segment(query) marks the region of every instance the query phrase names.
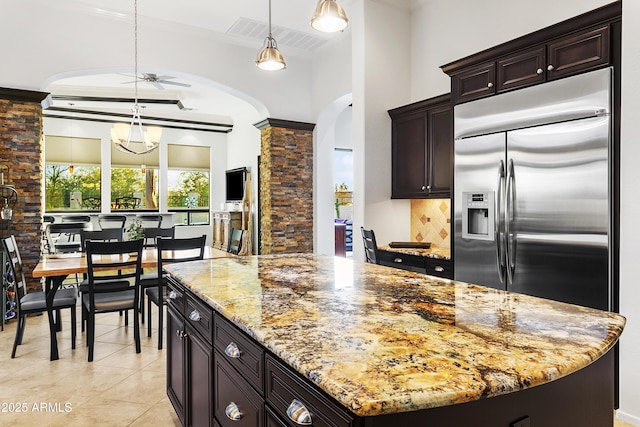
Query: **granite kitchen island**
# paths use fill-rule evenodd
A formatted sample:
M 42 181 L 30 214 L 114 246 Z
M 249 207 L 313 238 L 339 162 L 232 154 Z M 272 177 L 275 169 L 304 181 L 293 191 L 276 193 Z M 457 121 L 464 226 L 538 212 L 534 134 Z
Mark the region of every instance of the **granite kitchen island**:
M 613 425 L 613 349 L 626 322 L 620 315 L 340 258 L 299 254 L 284 256 L 260 256 L 207 260 L 165 266 L 171 276 L 167 326 L 168 348 L 168 394 L 183 424 L 279 426 L 294 426 L 291 416 L 300 422 L 310 416 L 314 426 L 329 425 L 344 426 L 427 425 L 522 426 Z

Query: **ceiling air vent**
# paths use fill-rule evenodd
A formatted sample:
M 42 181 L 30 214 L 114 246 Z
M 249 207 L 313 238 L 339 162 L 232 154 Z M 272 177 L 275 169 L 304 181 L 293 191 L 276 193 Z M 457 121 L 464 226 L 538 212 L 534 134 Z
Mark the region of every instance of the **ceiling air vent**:
M 326 40 L 308 33 L 303 32 L 283 27 L 272 25 L 272 36 L 276 39 L 279 46 L 285 46 L 305 50 L 312 51 L 324 44 Z M 268 33 L 268 24 L 263 22 L 256 21 L 241 17 L 228 29 L 227 34 L 263 41 Z

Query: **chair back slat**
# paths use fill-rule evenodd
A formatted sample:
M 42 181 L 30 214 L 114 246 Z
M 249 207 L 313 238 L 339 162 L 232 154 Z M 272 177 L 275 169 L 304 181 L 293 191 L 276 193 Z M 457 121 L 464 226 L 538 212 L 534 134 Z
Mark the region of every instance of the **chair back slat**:
M 142 239 L 133 241 L 113 242 L 103 242 L 88 240 L 85 243 L 86 256 L 88 269 L 87 270 L 89 294 L 91 295 L 95 292 L 103 292 L 116 290 L 137 289 L 140 281 L 142 254 Z M 109 283 L 109 287 L 103 287 L 104 283 Z
M 81 239 L 81 244 L 84 251 L 85 245 L 87 240 L 107 242 L 111 241 L 115 241 L 120 242 L 124 240 L 124 230 L 121 228 L 106 228 L 101 230 L 81 231 L 80 235 Z
M 363 239 L 366 258 L 366 262 L 374 264 L 379 264 L 378 249 L 374 231 L 372 230 L 367 230 L 361 227 L 361 231 Z
M 24 274 L 22 262 L 18 247 L 14 236 L 12 235 L 7 238 L 2 239 L 4 252 L 6 256 L 7 264 L 7 284 L 14 284 L 15 300 L 18 306 L 18 310 L 20 310 L 20 299 L 26 294 L 26 282 Z

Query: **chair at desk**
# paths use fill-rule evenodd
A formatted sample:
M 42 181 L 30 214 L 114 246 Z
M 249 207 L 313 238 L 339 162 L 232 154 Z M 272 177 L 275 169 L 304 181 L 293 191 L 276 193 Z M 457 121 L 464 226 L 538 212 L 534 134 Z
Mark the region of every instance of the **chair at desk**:
M 123 230 L 127 219 L 128 218 L 124 215 L 103 214 L 98 216 L 98 224 L 101 229 L 114 228 L 119 228 Z
M 237 255 L 239 252 L 241 247 L 243 232 L 243 230 L 239 229 L 232 228 L 230 233 L 227 252 L 232 253 Z
M 43 220 L 44 226 L 42 230 L 42 241 L 44 252 L 50 254 L 54 252 L 54 250 L 49 239 L 47 229 L 48 224 L 55 223 L 55 217 L 50 215 L 44 215 Z
M 41 291 L 27 293 L 25 288 L 26 284 L 22 263 L 18 248 L 14 236 L 2 239 L 4 252 L 8 261 L 8 273 L 6 277 L 8 285 L 13 285 L 18 314 L 18 320 L 11 358 L 15 357 L 17 346 L 22 343 L 26 322 L 27 315 L 44 312 L 47 310 L 45 293 Z M 67 289 L 60 289 L 56 292 L 52 307 L 56 312 L 56 321 L 59 329 L 61 324 L 60 309 L 70 309 L 71 315 L 71 329 L 72 349 L 75 349 L 76 327 L 76 311 L 77 291 L 74 287 Z
M 86 240 L 86 251 L 88 282 L 88 291 L 83 294 L 82 301 L 83 316 L 87 319 L 87 345 L 89 349 L 88 362 L 93 361 L 95 334 L 95 314 L 133 310 L 134 316 L 134 339 L 136 347 L 136 353 L 141 353 L 138 314 L 138 307 L 140 276 L 142 271 L 142 240 L 118 242 L 101 242 Z M 131 257 L 130 253 L 137 253 Z
M 206 239 L 206 235 L 200 236 L 202 237 L 174 239 L 159 238 L 157 242 L 157 255 L 158 265 L 155 280 L 152 286 L 148 287 L 145 292 L 147 296 L 147 336 L 151 337 L 151 327 L 152 323 L 151 316 L 151 303 L 154 303 L 158 308 L 158 349 L 162 349 L 163 331 L 163 306 L 166 305 L 166 276 L 163 271 L 163 266 L 170 263 L 191 261 L 203 259 Z
M 361 226 L 361 231 L 364 243 L 365 254 L 366 256 L 366 262 L 374 264 L 379 264 L 378 249 L 374 231 L 372 230 L 366 230 Z

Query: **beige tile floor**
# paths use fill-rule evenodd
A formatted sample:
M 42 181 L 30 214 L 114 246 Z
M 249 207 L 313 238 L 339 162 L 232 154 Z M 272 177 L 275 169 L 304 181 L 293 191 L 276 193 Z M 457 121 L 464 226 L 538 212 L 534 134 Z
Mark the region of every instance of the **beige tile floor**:
M 145 330 L 141 328 L 142 353 L 136 355 L 133 340 L 133 328 L 124 326 L 123 318 L 115 314 L 98 315 L 97 322 L 94 362 L 88 364 L 84 336 L 78 325 L 78 335 L 75 350 L 71 350 L 69 315 L 63 312 L 63 331 L 58 334 L 60 360 L 49 362 L 49 330 L 46 316 L 29 317 L 22 345 L 18 347 L 15 360 L 10 358 L 15 331 L 16 321 L 9 322 L 0 336 L 0 425 L 45 426 L 150 426 L 159 427 L 180 425 L 166 394 L 165 385 L 165 352 L 157 349 L 157 331 L 148 339 Z M 615 427 L 634 427 L 629 424 L 616 420 Z

